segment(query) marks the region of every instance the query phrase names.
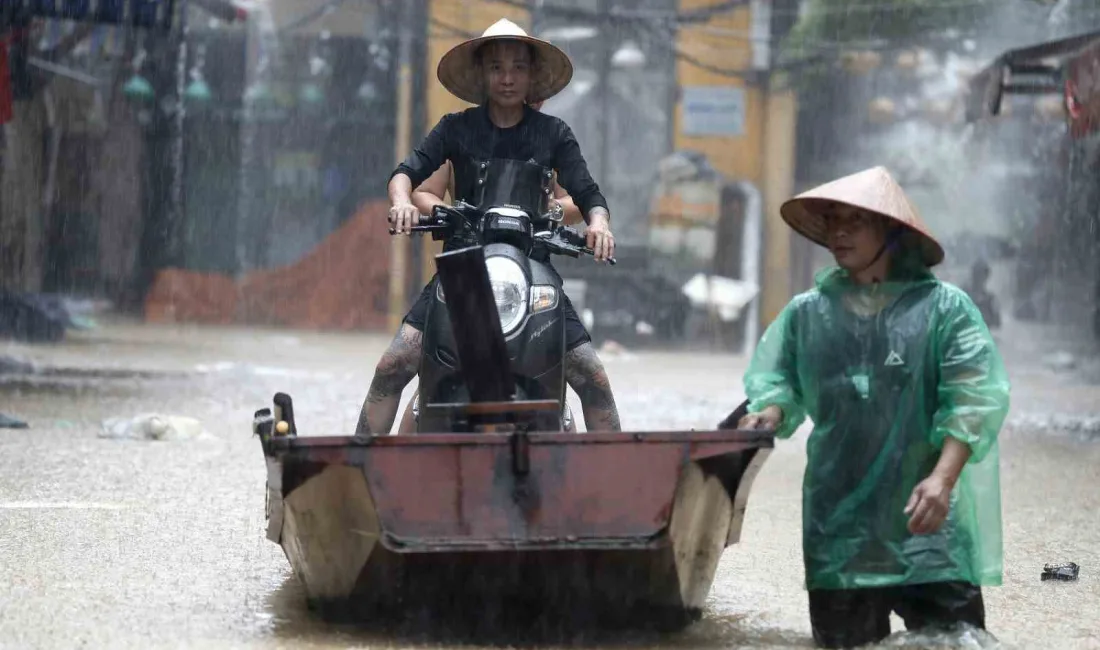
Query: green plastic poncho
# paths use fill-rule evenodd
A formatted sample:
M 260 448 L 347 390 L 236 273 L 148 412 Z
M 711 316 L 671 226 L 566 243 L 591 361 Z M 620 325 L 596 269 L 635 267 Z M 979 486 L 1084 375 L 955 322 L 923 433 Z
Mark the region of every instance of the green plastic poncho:
M 752 413 L 776 404 L 785 413 L 777 437 L 790 437 L 808 415 L 815 424 L 807 444 L 808 461 L 803 488 L 803 542 L 807 589 L 849 589 L 960 580 L 977 585 L 1000 585 L 1002 577 L 1002 537 L 997 436 L 1009 407 L 1009 382 L 1000 356 L 976 306 L 962 290 L 937 280 L 921 263 L 911 259 L 898 262 L 886 282 L 867 287 L 853 284 L 845 271 L 833 267 L 817 274 L 817 288 L 795 298 L 765 332 L 744 379 Z M 953 491 L 948 518 L 936 534 L 914 535 L 907 530 L 908 516 L 902 512 L 915 486 L 936 466 L 946 436 L 965 442 L 973 452 Z

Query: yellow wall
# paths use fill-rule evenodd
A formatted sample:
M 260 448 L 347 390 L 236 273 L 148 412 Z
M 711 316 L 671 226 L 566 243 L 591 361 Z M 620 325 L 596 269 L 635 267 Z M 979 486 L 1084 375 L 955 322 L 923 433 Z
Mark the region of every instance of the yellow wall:
M 676 135 L 674 141 L 677 149 L 692 149 L 704 153 L 716 169 L 732 179 L 747 180 L 759 184 L 761 177 L 760 153 L 761 143 L 761 94 L 756 88 L 746 88 L 745 125 L 743 134 L 735 137 L 689 137 L 681 134 L 682 114 L 678 105 L 676 115 Z M 751 8 L 747 6 L 714 16 L 707 24 L 681 27 L 677 41 L 678 50 L 716 69 L 748 69 L 752 61 L 752 41 L 747 38 L 751 28 Z M 745 88 L 744 80 L 706 70 L 681 59 L 677 64 L 677 76 L 681 88 L 691 86 L 729 86 Z M 704 8 L 715 4 L 716 0 L 680 0 L 680 11 Z M 719 29 L 746 36 L 721 35 L 712 31 Z
M 764 283 L 760 309 L 761 325 L 765 326 L 775 319 L 793 294 L 792 240 L 795 235 L 779 214 L 780 205 L 792 196 L 794 189 L 794 175 L 797 102 L 793 92 L 774 90 L 768 93 L 763 132 L 764 147 L 762 189 L 764 211 L 764 244 L 762 266 Z
M 676 65 L 680 87 L 703 85 L 740 87 L 745 89 L 745 119 L 742 135 L 726 137 L 689 137 L 681 134 L 682 112 L 677 106 L 675 145 L 676 149 L 691 149 L 705 153 L 714 168 L 731 180 L 746 180 L 755 184 L 762 193 L 764 215 L 761 302 L 760 317 L 761 330 L 772 321 L 791 296 L 790 231 L 779 215 L 779 206 L 792 192 L 794 171 L 794 144 L 797 110 L 795 96 L 787 91 L 772 91 L 767 84 L 749 85 L 742 79 L 709 71 L 681 59 Z M 748 70 L 752 64 L 752 8 L 747 5 L 716 16 L 704 25 L 681 27 L 677 42 L 680 51 L 710 66 L 728 70 Z M 718 0 L 679 0 L 680 11 L 704 8 L 715 4 Z

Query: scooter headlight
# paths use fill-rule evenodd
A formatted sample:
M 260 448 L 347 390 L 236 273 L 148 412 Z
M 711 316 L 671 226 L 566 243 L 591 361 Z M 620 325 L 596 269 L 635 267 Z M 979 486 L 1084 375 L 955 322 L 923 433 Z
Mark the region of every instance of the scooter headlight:
M 515 262 L 505 257 L 495 256 L 486 259 L 486 265 L 497 307 L 503 333 L 507 335 L 514 331 L 523 321 L 527 314 L 529 285 L 522 268 Z

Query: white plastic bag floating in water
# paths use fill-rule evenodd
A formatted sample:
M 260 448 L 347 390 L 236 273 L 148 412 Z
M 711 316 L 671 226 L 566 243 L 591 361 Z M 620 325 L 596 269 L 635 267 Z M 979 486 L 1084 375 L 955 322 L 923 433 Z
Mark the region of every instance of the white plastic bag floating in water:
M 101 438 L 168 441 L 179 440 L 188 440 L 208 436 L 199 420 L 187 417 L 158 414 L 144 414 L 129 418 L 113 418 L 105 420 L 102 425 Z
M 759 289 L 754 283 L 717 276 L 708 276 L 699 272 L 683 286 L 682 291 L 689 299 L 694 307 L 706 309 L 713 308 L 722 320 L 729 322 L 737 319 L 743 309 L 756 297 Z

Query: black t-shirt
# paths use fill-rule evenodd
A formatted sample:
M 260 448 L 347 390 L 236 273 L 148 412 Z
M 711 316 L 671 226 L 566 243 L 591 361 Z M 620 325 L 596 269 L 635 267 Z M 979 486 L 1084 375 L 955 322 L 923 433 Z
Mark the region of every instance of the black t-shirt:
M 405 173 L 416 188 L 449 159 L 454 167 L 456 198 L 472 202 L 476 180 L 468 171 L 474 163 L 494 159 L 529 161 L 557 171 L 558 183 L 567 191 L 586 218 L 590 210 L 596 207 L 608 208 L 607 202 L 589 172 L 578 143 L 570 128 L 559 118 L 525 107 L 523 119 L 513 127 L 500 128 L 491 123 L 486 106 L 480 106 L 444 116 L 424 140 L 392 174 Z

